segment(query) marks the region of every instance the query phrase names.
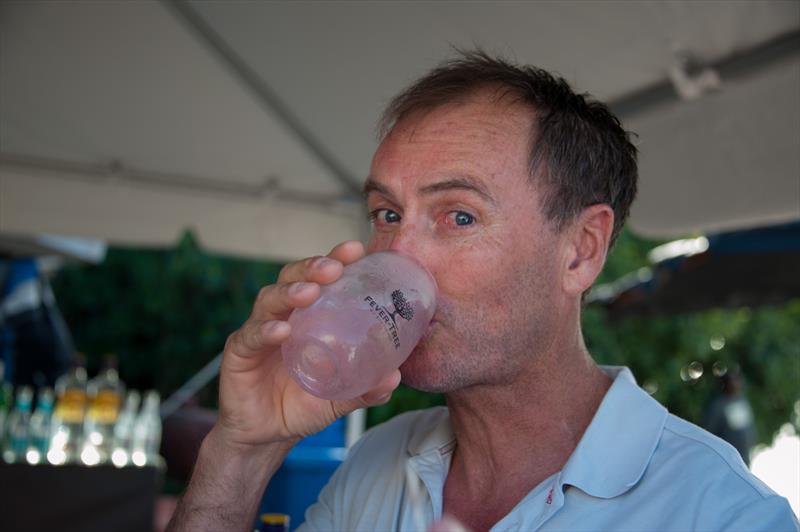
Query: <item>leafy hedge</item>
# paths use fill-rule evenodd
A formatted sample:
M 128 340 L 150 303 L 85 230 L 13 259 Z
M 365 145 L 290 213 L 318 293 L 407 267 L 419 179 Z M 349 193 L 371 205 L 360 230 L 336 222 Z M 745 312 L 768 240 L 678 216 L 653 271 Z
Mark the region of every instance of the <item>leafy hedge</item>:
M 135 388 L 156 388 L 167 396 L 218 353 L 228 335 L 246 319 L 259 288 L 275 281 L 281 265 L 211 255 L 204 252 L 188 232 L 173 250 L 112 249 L 101 266 L 68 266 L 53 281 L 53 288 L 79 349 L 87 355 L 90 373 L 97 371 L 102 355 L 112 351 L 119 356 L 121 377 Z M 800 397 L 800 300 L 779 307 L 755 309 L 713 310 L 692 314 L 610 322 L 602 308 L 589 306 L 584 312 L 584 330 L 588 347 L 599 363 L 631 366 L 637 379 L 674 413 L 697 423 L 717 384 L 711 370 L 715 362 L 731 367 L 739 363 L 748 383 L 746 391 L 753 405 L 760 441 L 770 441 L 780 426 L 789 420 Z M 646 252 L 657 244 L 623 232 L 599 281 L 608 282 L 646 264 Z M 401 386 L 389 404 L 369 410 L 368 423 L 373 425 L 406 410 L 444 403 L 442 396 L 429 395 Z M 201 399 L 207 406 L 216 406 L 216 386 L 209 386 Z M 702 365 L 703 373 L 699 378 L 687 378 L 687 368 L 693 361 Z M 701 366 L 693 364 L 694 377 Z

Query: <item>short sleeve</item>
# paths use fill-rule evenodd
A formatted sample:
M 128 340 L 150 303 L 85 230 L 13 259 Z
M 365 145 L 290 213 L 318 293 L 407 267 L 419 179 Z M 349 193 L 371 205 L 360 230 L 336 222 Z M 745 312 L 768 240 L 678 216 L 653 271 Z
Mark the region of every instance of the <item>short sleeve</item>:
M 337 468 L 337 469 L 321 491 L 316 502 L 309 506 L 305 513 L 305 520 L 297 530 L 299 532 L 324 532 L 341 530 L 340 523 L 335 522 L 337 515 L 342 515 L 335 510 L 341 510 L 342 502 L 342 490 L 346 488 L 341 477 L 346 476 L 344 471 L 351 466 L 347 460 Z M 351 455 L 356 448 L 351 450 Z
M 296 531 L 301 532 L 314 532 L 331 531 L 336 530 L 333 512 L 331 508 L 331 499 L 329 491 L 332 483 L 330 481 L 320 494 L 318 500 L 307 509 L 305 513 L 305 520 Z
M 297 532 L 340 532 L 343 528 L 342 516 L 344 516 L 345 502 L 347 498 L 348 480 L 350 470 L 354 467 L 358 468 L 359 461 L 358 456 L 360 450 L 374 433 L 374 429 L 364 434 L 360 440 L 349 450 L 347 458 L 336 470 L 328 482 L 321 491 L 316 502 L 309 506 L 305 513 L 305 520 L 297 530 Z
M 752 532 L 760 531 L 769 532 L 800 532 L 800 525 L 787 500 L 779 496 L 770 496 L 744 507 L 723 524 L 718 529 L 733 532 L 743 531 Z

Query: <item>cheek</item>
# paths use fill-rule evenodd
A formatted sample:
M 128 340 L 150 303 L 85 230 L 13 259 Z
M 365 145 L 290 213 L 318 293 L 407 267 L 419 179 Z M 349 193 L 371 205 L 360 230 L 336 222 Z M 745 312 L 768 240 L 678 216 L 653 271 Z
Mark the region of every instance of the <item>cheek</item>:
M 493 301 L 497 294 L 499 286 L 507 275 L 504 270 L 507 266 L 493 259 L 493 257 L 484 253 L 455 253 L 447 256 L 444 262 L 439 264 L 436 270 L 432 272 L 437 281 L 440 293 L 447 299 L 466 303 L 478 307 L 483 302 Z
M 391 244 L 391 240 L 386 233 L 380 233 L 373 230 L 371 234 L 366 247 L 366 251 L 368 254 L 374 252 L 387 250 L 390 244 Z
M 496 242 L 486 239 L 478 246 L 460 250 L 447 256 L 445 265 L 435 273 L 440 290 L 444 297 L 459 303 L 463 311 L 471 309 L 483 309 L 486 321 L 502 320 L 504 316 L 518 312 L 518 308 L 513 308 L 521 303 L 530 304 L 531 293 L 538 294 L 544 289 L 543 284 L 550 284 L 550 274 L 542 269 L 547 266 L 546 249 L 536 249 L 529 234 L 521 238 L 509 238 Z

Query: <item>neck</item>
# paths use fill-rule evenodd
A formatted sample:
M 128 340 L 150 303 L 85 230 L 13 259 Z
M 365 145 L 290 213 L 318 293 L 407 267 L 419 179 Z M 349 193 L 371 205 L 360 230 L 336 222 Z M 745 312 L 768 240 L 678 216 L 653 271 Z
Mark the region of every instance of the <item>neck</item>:
M 611 379 L 591 360 L 579 334 L 570 350 L 550 353 L 537 353 L 536 364 L 532 364 L 511 381 L 502 384 L 480 385 L 448 394 L 447 398 L 451 421 L 457 444 L 445 488 L 445 510 L 469 520 L 462 507 L 480 507 L 490 524 L 500 519 L 533 488 L 553 474 L 561 470 L 579 442 L 611 383 Z M 483 526 L 473 521 L 478 529 Z M 485 512 L 489 507 L 495 512 Z
M 587 354 L 581 354 L 570 368 L 564 363 L 553 369 L 541 368 L 532 374 L 521 375 L 512 383 L 500 386 L 495 385 L 472 388 L 448 395 L 448 406 L 460 456 L 481 461 L 492 460 L 503 470 L 520 470 L 520 463 L 543 462 L 538 467 L 547 476 L 561 469 L 580 440 L 610 385 L 611 379 L 590 360 Z M 542 458 L 531 460 L 531 452 Z M 507 469 L 502 467 L 504 461 L 510 462 Z M 525 460 L 517 461 L 519 456 L 525 456 Z

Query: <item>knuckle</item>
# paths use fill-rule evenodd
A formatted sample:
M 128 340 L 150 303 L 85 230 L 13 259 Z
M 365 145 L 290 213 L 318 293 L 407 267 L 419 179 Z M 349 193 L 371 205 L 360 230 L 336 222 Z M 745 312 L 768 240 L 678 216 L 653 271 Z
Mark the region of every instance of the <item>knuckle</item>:
M 256 348 L 260 343 L 260 330 L 257 324 L 253 323 L 249 328 L 243 339 L 246 343 L 248 348 Z
M 314 262 L 322 256 L 317 255 L 286 264 L 280 271 L 278 276 L 279 280 L 284 280 L 287 278 L 295 278 L 297 275 L 312 267 Z
M 259 291 L 256 298 L 256 302 L 260 304 L 267 300 L 274 289 L 274 285 L 267 285 L 269 286 L 262 287 Z
M 281 268 L 279 272 L 279 278 L 283 277 L 286 275 L 290 272 L 292 267 L 297 263 L 294 262 L 290 262 L 292 263 L 288 263 Z
M 239 331 L 237 330 L 229 335 L 226 339 L 224 346 L 224 351 L 228 351 L 232 349 L 235 344 L 237 340 Z

